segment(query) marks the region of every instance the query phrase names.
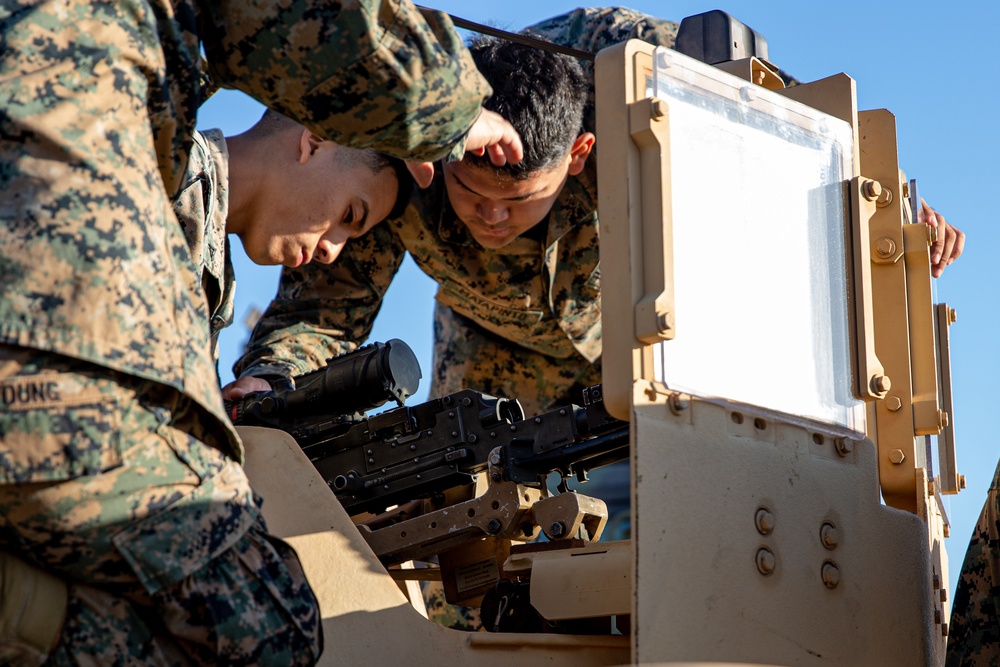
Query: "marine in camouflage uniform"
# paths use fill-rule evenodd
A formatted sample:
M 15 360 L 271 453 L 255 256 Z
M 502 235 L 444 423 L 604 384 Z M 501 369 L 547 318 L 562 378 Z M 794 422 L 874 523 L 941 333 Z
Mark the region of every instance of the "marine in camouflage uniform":
M 487 249 L 478 244 L 450 204 L 440 169 L 430 188 L 414 193 L 404 216 L 378 226 L 360 239 L 352 241 L 332 266 L 284 269 L 277 296 L 255 328 L 246 355 L 234 366 L 235 375 L 296 376 L 323 366 L 329 358 L 358 347 L 367 339 L 384 296 L 407 251 L 424 273 L 437 281 L 431 397 L 445 395 L 468 387 L 494 395 L 518 398 L 529 415 L 577 400 L 581 389 L 600 382 L 601 325 L 596 173 L 596 161 L 590 160 L 582 173 L 567 180 L 544 221 L 500 249 Z M 634 37 L 672 47 L 678 24 L 624 9 L 580 9 L 530 27 L 530 33 L 552 42 L 592 52 Z M 609 537 L 627 537 L 629 499 L 627 462 L 598 473 L 586 492 L 607 499 L 618 516 L 611 521 Z M 481 627 L 476 610 L 457 609 L 445 603 L 439 584 L 425 589 L 429 617 L 446 626 L 467 630 Z M 594 129 L 592 64 L 582 62 L 590 87 L 582 125 L 589 131 Z
M 989 667 L 1000 665 L 1000 466 L 999 464 L 987 494 L 986 501 L 967 550 L 956 590 L 950 619 L 946 663 L 946 667 Z
M 240 440 L 223 412 L 211 354 L 204 294 L 187 244 L 171 209 L 190 152 L 197 108 L 206 95 L 199 66 L 203 46 L 215 81 L 243 91 L 333 141 L 420 160 L 462 154 L 465 134 L 489 91 L 445 17 L 421 14 L 408 2 L 284 2 L 244 6 L 191 0 L 118 3 L 44 1 L 3 4 L 0 14 L 0 218 L 0 548 L 68 580 L 68 609 L 59 642 L 50 655 L 52 664 L 310 664 L 322 650 L 318 608 L 293 551 L 267 533 L 242 468 Z M 7 660 L 20 648 L 0 640 Z

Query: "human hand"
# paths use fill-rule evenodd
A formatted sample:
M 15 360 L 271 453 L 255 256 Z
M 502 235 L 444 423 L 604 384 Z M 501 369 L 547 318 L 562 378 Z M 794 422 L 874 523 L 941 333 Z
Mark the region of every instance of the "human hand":
M 523 157 L 523 147 L 520 137 L 508 121 L 493 111 L 482 109 L 480 115 L 470 129 L 466 143 L 465 151 L 478 155 L 488 154 L 491 162 L 497 166 L 502 166 L 508 163 L 518 163 Z M 430 162 L 417 162 L 407 161 L 406 165 L 418 186 L 422 189 L 430 186 L 434 175 L 434 165 Z
M 921 206 L 918 212 L 918 223 L 924 223 L 937 229 L 937 241 L 931 245 L 930 256 L 932 276 L 936 278 L 940 276 L 946 267 L 960 257 L 963 251 L 965 242 L 965 234 L 946 221 L 944 216 L 934 210 L 921 197 Z
M 247 376 L 238 379 L 226 385 L 222 389 L 222 395 L 224 400 L 230 401 L 237 400 L 252 392 L 271 391 L 271 386 L 267 380 L 259 377 Z
M 406 166 L 413 177 L 419 188 L 423 189 L 429 186 L 433 180 L 434 172 L 434 166 L 432 162 L 416 162 L 406 161 Z
M 480 115 L 469 130 L 466 146 L 466 151 L 478 155 L 488 154 L 490 161 L 497 166 L 502 166 L 508 163 L 519 163 L 523 157 L 523 147 L 521 139 L 512 125 L 499 114 L 490 110 L 482 109 Z

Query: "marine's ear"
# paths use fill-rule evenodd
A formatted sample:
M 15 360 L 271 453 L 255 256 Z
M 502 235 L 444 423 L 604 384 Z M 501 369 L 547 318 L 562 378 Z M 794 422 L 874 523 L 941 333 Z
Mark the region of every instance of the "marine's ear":
M 595 135 L 590 132 L 584 132 L 577 137 L 570 151 L 570 163 L 568 171 L 569 175 L 577 175 L 582 171 L 595 143 L 596 139 Z
M 300 164 L 305 164 L 312 155 L 323 140 L 315 135 L 307 129 L 303 128 L 299 138 L 299 147 L 300 155 L 299 160 Z

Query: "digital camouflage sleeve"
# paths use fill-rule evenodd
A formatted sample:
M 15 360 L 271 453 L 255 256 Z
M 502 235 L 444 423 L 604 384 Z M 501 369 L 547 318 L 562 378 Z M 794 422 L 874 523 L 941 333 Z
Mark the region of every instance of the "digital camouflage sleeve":
M 240 441 L 224 413 L 210 348 L 209 319 L 199 271 L 169 201 L 182 188 L 198 109 L 207 94 L 201 72 L 203 46 L 216 83 L 238 88 L 342 144 L 372 147 L 403 157 L 436 158 L 458 151 L 489 90 L 446 20 L 395 0 L 256 2 L 26 0 L 0 4 L 0 295 L 0 548 L 69 581 L 68 614 L 52 664 L 72 664 L 83 658 L 99 664 L 313 664 L 322 647 L 318 608 L 293 551 L 265 531 L 256 499 L 242 470 Z
M 979 519 L 974 529 L 963 563 L 953 601 L 949 627 L 946 667 L 988 667 L 1000 664 L 1000 465 L 998 465 Z

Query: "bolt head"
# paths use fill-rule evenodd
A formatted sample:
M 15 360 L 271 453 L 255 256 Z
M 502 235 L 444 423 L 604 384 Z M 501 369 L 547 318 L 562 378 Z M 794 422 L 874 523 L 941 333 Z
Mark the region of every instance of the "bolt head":
M 674 414 L 678 414 L 686 410 L 689 406 L 689 401 L 687 396 L 683 394 L 674 392 L 670 396 L 668 405 L 669 404 L 670 409 Z
M 770 511 L 765 508 L 759 508 L 755 515 L 755 524 L 758 531 L 761 535 L 768 535 L 773 531 L 775 524 L 775 517 Z
M 553 538 L 558 538 L 563 536 L 567 527 L 561 522 L 557 521 L 551 524 L 549 528 L 549 536 Z
M 835 549 L 839 543 L 839 534 L 837 529 L 833 524 L 826 522 L 822 524 L 820 533 L 821 541 L 824 547 L 829 550 Z
M 896 243 L 890 238 L 883 237 L 876 241 L 875 248 L 876 253 L 881 257 L 888 257 L 894 254 L 896 250 Z
M 837 437 L 834 441 L 837 452 L 840 456 L 846 456 L 852 452 L 854 443 L 853 440 L 842 437 Z
M 881 374 L 876 374 L 871 377 L 870 382 L 870 387 L 873 393 L 881 396 L 888 392 L 891 387 L 891 381 L 888 376 Z
M 865 198 L 870 201 L 876 201 L 882 193 L 882 186 L 878 181 L 872 180 L 866 180 L 862 185 L 862 191 Z
M 653 98 L 650 103 L 650 111 L 652 120 L 657 120 L 666 115 L 666 106 L 664 102 L 657 98 Z
M 776 567 L 776 560 L 771 550 L 766 547 L 761 547 L 756 554 L 755 560 L 758 571 L 763 575 L 767 576 L 773 573 Z
M 839 570 L 836 564 L 830 561 L 825 561 L 821 570 L 821 577 L 824 584 L 828 589 L 835 589 L 839 584 L 841 576 Z
M 886 400 L 886 405 L 889 410 L 894 412 L 899 410 L 902 406 L 900 398 L 896 396 L 889 396 Z
M 893 464 L 897 465 L 902 464 L 906 457 L 901 449 L 892 449 L 889 454 L 889 459 Z

